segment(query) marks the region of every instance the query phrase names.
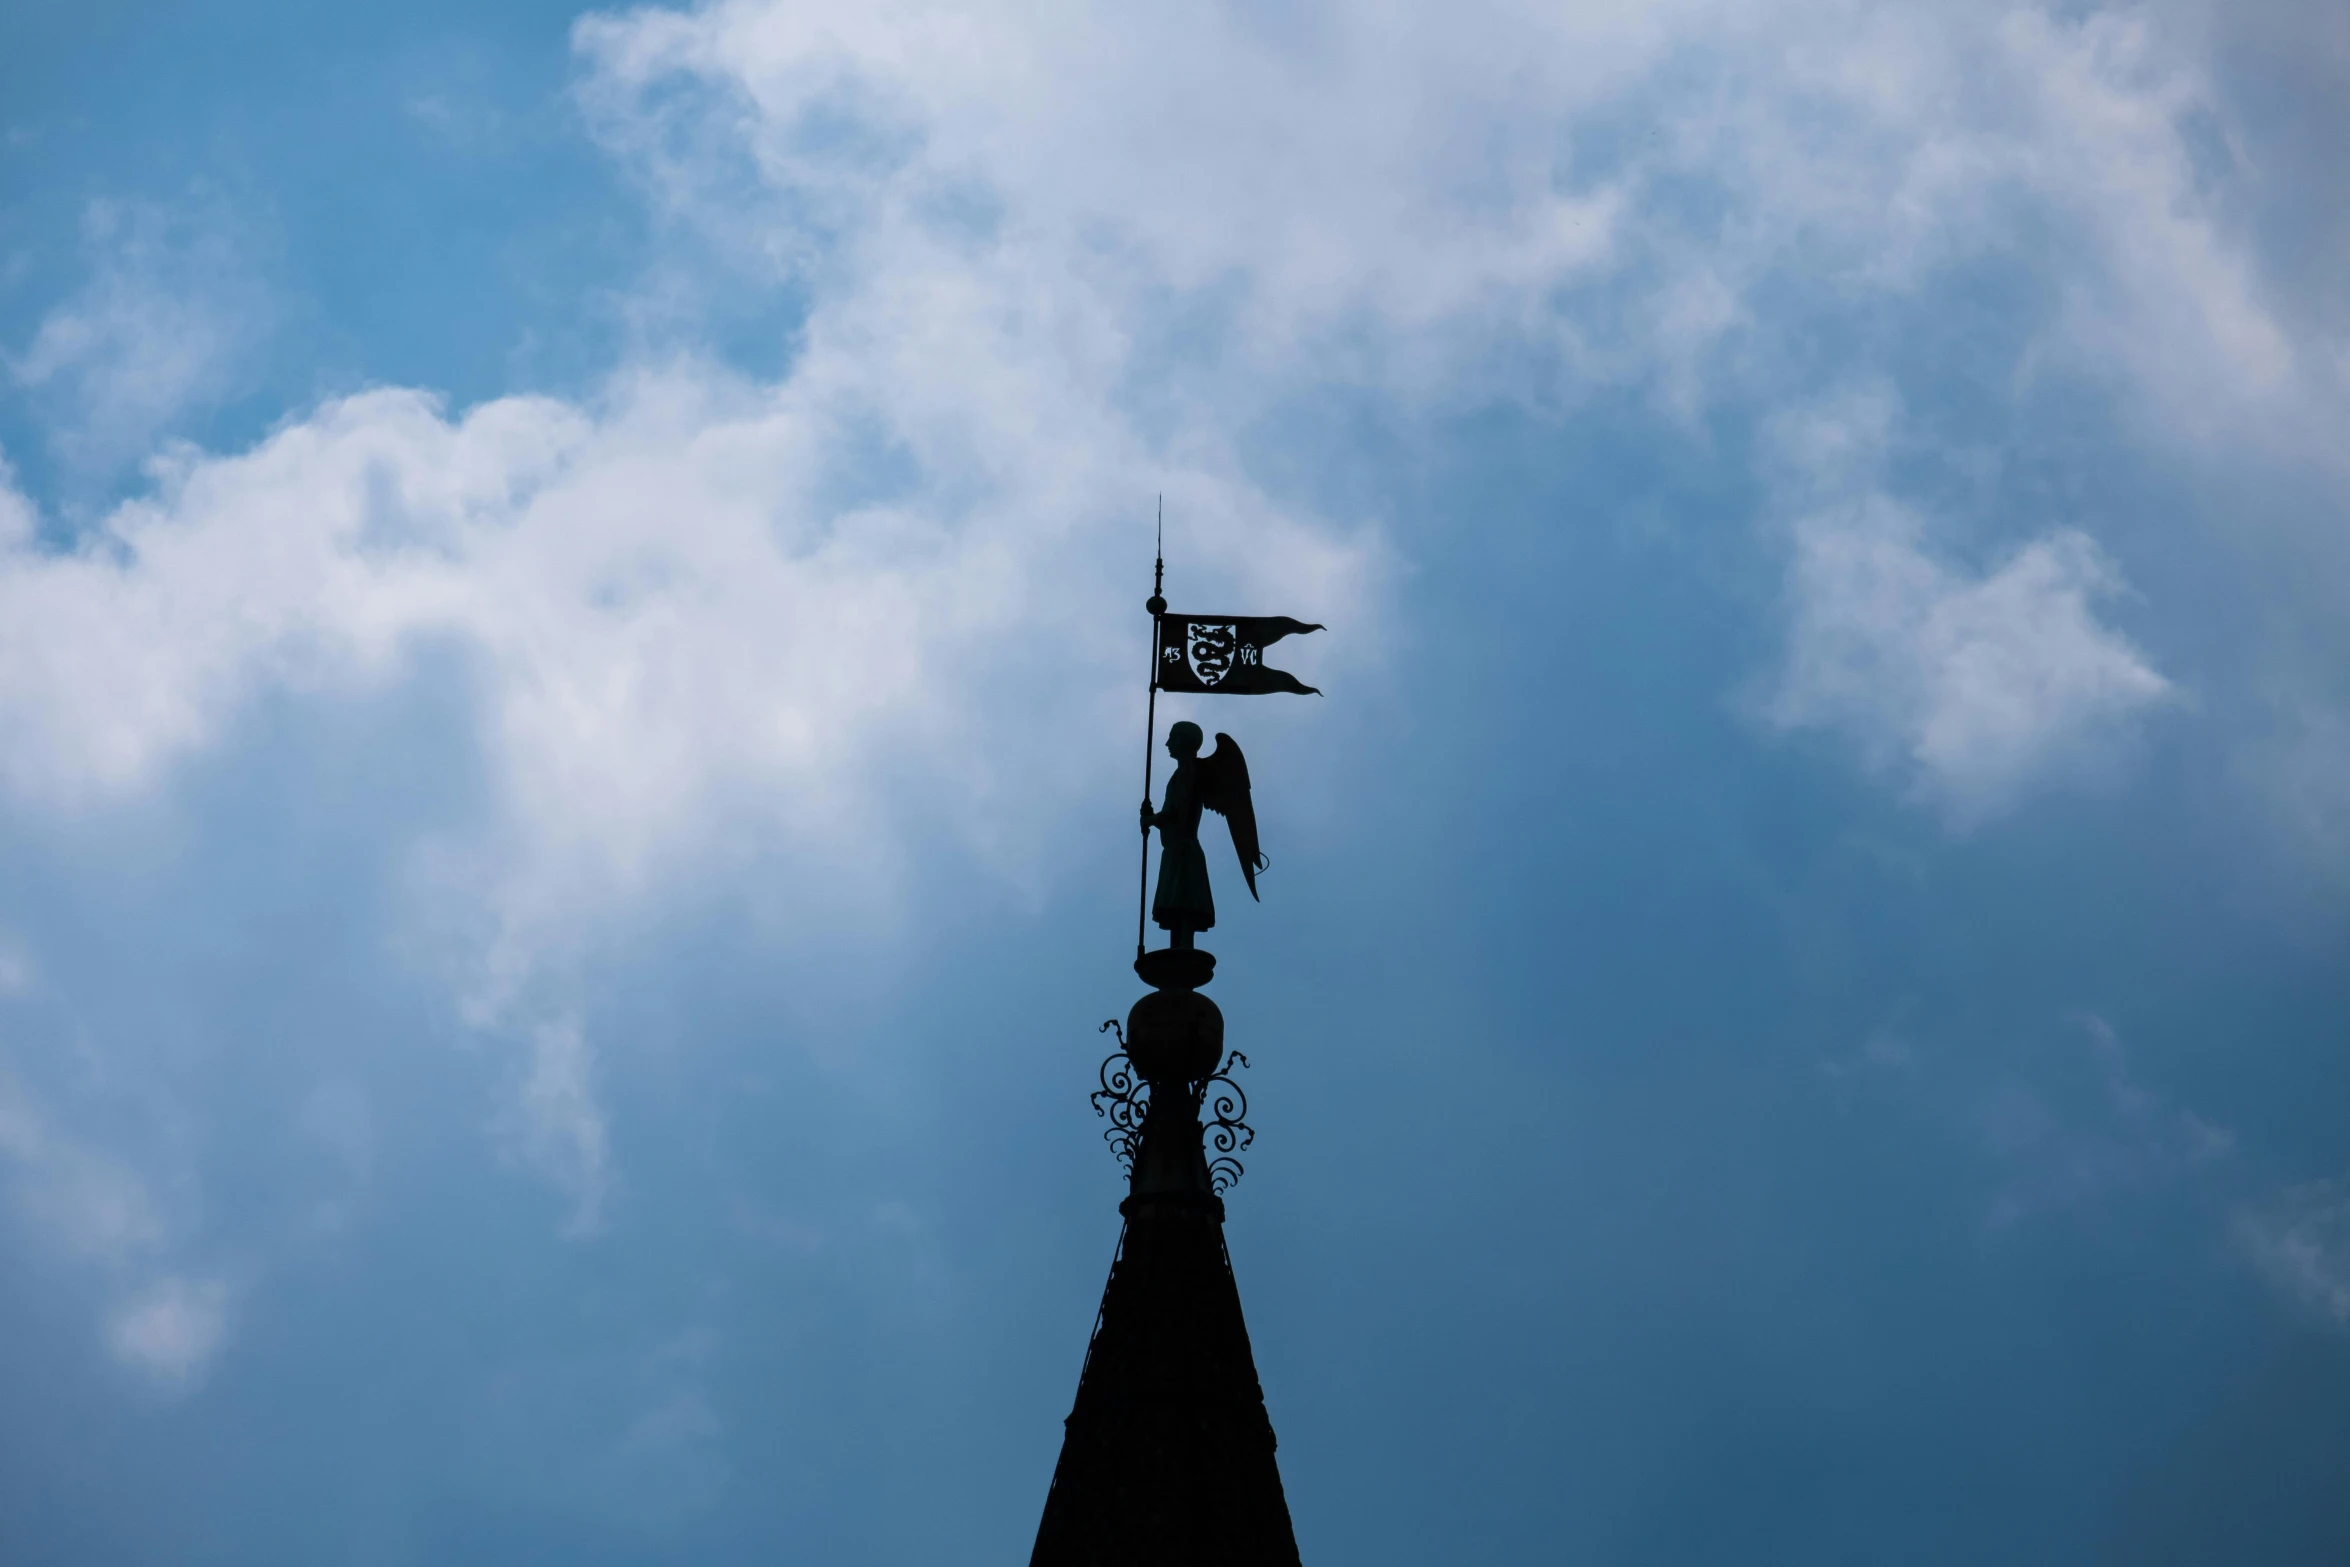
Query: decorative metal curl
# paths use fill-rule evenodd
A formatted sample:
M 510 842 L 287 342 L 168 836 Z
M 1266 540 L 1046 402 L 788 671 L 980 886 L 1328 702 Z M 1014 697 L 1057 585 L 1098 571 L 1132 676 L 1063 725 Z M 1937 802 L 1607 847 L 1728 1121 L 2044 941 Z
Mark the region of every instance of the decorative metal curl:
M 1255 1132 L 1246 1122 L 1247 1104 L 1245 1092 L 1227 1073 L 1235 1068 L 1247 1069 L 1248 1059 L 1239 1051 L 1229 1052 L 1222 1067 L 1200 1085 L 1208 1145 L 1215 1153 L 1208 1166 L 1212 1189 L 1220 1196 L 1238 1183 L 1245 1171 L 1242 1162 L 1235 1156 L 1252 1146 Z
M 1089 1097 L 1098 1117 L 1106 1117 L 1111 1123 L 1103 1135 L 1122 1170 L 1131 1175 L 1150 1101 L 1150 1083 L 1139 1074 L 1125 1051 L 1123 1032 L 1115 1018 L 1103 1023 L 1098 1031 L 1115 1033 L 1121 1049 L 1104 1059 L 1099 1071 L 1100 1089 Z

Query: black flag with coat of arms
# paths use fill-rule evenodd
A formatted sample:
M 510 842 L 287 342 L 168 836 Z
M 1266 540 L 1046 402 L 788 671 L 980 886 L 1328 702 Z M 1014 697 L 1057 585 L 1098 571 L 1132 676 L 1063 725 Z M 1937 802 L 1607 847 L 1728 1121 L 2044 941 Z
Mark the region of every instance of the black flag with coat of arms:
M 1321 694 L 1287 672 L 1265 665 L 1262 656 L 1265 647 L 1287 636 L 1324 629 L 1289 617 L 1242 617 L 1160 614 L 1155 686 L 1163 691 L 1205 694 Z

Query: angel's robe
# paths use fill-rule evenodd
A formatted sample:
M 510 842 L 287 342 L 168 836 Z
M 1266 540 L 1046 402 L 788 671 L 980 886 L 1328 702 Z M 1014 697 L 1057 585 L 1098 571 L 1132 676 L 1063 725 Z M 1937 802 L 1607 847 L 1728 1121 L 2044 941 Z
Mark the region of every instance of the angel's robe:
M 1164 930 L 1202 930 L 1214 927 L 1215 915 L 1204 852 L 1198 838 L 1203 803 L 1200 793 L 1200 770 L 1195 759 L 1180 759 L 1167 784 L 1163 807 L 1153 816 L 1160 833 L 1162 849 L 1158 884 L 1152 907 L 1152 920 Z

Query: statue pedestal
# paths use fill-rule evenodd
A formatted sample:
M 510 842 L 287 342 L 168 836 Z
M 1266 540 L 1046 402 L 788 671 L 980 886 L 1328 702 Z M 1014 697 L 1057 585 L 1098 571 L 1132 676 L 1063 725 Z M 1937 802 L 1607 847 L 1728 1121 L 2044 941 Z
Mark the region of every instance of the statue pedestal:
M 1208 983 L 1213 977 L 1216 959 L 1212 952 L 1194 948 L 1164 948 L 1141 953 L 1134 962 L 1134 970 L 1144 982 L 1159 990 L 1194 990 Z

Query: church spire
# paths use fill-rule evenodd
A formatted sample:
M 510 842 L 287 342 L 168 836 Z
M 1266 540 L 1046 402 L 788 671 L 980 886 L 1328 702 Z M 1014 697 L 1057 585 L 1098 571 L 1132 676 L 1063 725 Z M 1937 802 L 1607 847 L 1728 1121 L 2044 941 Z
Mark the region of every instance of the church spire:
M 1245 1096 L 1229 1074 L 1247 1059 L 1225 1051 L 1223 1014 L 1201 991 L 1217 962 L 1194 938 L 1216 923 L 1199 829 L 1203 808 L 1226 817 L 1250 892 L 1266 862 L 1259 849 L 1246 765 L 1229 735 L 1203 758 L 1199 726 L 1183 721 L 1169 735 L 1177 766 L 1160 809 L 1143 800 L 1146 887 L 1150 830 L 1162 834 L 1160 888 L 1151 912 L 1170 939 L 1166 948 L 1138 951 L 1134 970 L 1152 990 L 1133 1005 L 1093 1103 L 1111 1122 L 1109 1141 L 1130 1175 L 1121 1233 L 1032 1553 L 1031 1567 L 1295 1567 L 1299 1558 L 1224 1230 L 1224 1195 L 1241 1174 L 1237 1155 L 1251 1143 Z M 1163 559 L 1154 574 L 1150 734 L 1155 738 L 1155 695 L 1160 688 L 1231 695 L 1310 690 L 1283 672 L 1263 669 L 1256 655 L 1263 643 L 1316 626 L 1284 619 L 1168 615 L 1160 587 Z
M 1246 1059 L 1223 1054 L 1221 1011 L 1195 988 L 1213 969 L 1208 953 L 1179 953 L 1206 963 L 1136 965 L 1160 986 L 1134 1004 L 1123 1040 L 1102 1074 L 1113 1140 L 1131 1167 L 1130 1193 L 1119 1207 L 1124 1223 L 1032 1555 L 1030 1567 L 1298 1567 L 1298 1552 L 1275 1457 L 1275 1445 L 1223 1232 L 1225 1188 L 1239 1175 L 1233 1155 L 1248 1145 L 1244 1098 L 1227 1073 Z

